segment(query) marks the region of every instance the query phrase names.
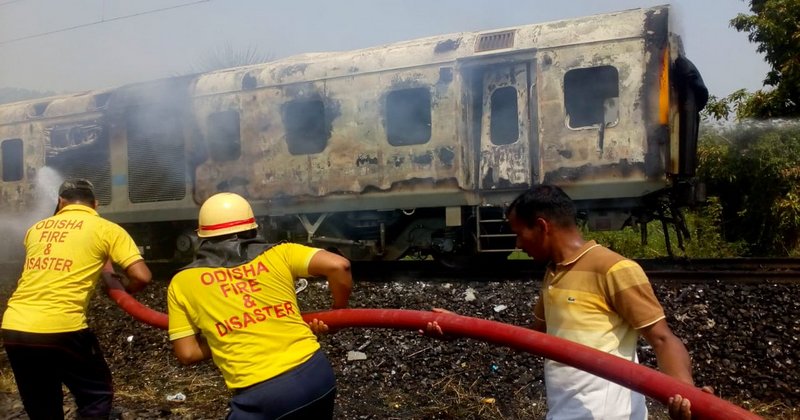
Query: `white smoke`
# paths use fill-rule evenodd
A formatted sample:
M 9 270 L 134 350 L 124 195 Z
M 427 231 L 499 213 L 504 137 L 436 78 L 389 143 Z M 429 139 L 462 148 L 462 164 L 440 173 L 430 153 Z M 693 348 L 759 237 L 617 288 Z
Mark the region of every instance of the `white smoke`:
M 33 197 L 33 201 L 30 206 L 17 213 L 4 212 L 0 221 L 0 234 L 3 239 L 0 243 L 0 261 L 5 262 L 21 261 L 24 256 L 23 240 L 28 228 L 37 221 L 53 215 L 58 199 L 58 189 L 64 178 L 54 169 L 44 167 L 37 172 Z

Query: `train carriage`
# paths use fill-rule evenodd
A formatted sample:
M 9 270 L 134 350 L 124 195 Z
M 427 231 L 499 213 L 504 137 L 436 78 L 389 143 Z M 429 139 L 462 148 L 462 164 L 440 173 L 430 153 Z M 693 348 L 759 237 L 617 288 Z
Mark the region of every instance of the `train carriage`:
M 488 31 L 449 34 L 354 51 L 304 54 L 266 63 L 130 85 L 107 90 L 0 106 L 0 138 L 3 177 L 0 187 L 4 212 L 26 212 L 34 198 L 38 174 L 47 166 L 63 176 L 86 176 L 98 186 L 101 214 L 124 225 L 152 260 L 190 257 L 197 239 L 193 231 L 199 203 L 218 191 L 236 191 L 249 199 L 268 239 L 297 241 L 335 250 L 354 260 L 391 260 L 410 255 L 433 256 L 446 262 L 478 256 L 502 258 L 514 249 L 514 239 L 503 219 L 504 206 L 528 187 L 542 182 L 560 184 L 575 200 L 592 229 L 614 229 L 660 217 L 680 220 L 675 210 L 693 201 L 698 112 L 703 103 L 703 84 L 686 82 L 694 67 L 685 59 L 678 37 L 670 32 L 668 5 Z

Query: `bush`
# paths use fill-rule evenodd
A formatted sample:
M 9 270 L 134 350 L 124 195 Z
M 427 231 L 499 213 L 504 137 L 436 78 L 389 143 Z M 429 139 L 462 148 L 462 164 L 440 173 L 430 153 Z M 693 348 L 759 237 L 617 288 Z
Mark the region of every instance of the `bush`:
M 800 125 L 787 123 L 751 123 L 753 122 L 709 131 L 701 138 L 698 154 L 698 176 L 707 184 L 709 196 L 718 197 L 721 205 L 720 226 L 722 237 L 728 242 L 742 245 L 744 256 L 782 256 L 797 255 L 800 238 Z
M 686 212 L 685 217 L 691 237 L 684 240 L 684 251 L 678 248 L 677 236 L 673 226 L 668 226 L 672 248 L 675 255 L 691 258 L 713 258 L 736 257 L 743 254 L 745 247 L 741 241 L 733 242 L 727 242 L 724 238 L 721 228 L 722 206 L 718 198 L 712 197 L 705 206 Z M 629 258 L 655 258 L 668 256 L 665 239 L 663 226 L 660 221 L 653 221 L 647 224 L 648 234 L 648 243 L 643 246 L 641 242 L 641 233 L 639 227 L 629 227 L 619 231 L 595 232 L 584 229 L 583 233 L 586 239 L 593 239 L 602 244 Z

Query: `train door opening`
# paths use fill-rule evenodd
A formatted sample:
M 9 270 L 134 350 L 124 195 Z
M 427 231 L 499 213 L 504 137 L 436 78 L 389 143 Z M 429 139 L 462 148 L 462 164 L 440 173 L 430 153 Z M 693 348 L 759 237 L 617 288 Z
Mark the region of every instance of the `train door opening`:
M 474 209 L 472 222 L 474 227 L 476 251 L 484 258 L 503 259 L 516 248 L 516 238 L 505 219 L 503 205 L 511 197 L 533 184 L 537 170 L 535 156 L 538 147 L 535 143 L 531 91 L 533 76 L 533 61 L 517 61 L 489 65 L 482 68 L 473 87 L 480 92 L 476 107 L 480 117 L 475 119 L 477 143 L 478 185 L 484 199 L 483 204 Z
M 532 181 L 532 165 L 530 137 L 529 86 L 530 72 L 528 63 L 513 63 L 491 66 L 483 72 L 482 93 L 482 108 L 480 125 L 479 182 L 480 190 L 522 189 L 530 186 Z

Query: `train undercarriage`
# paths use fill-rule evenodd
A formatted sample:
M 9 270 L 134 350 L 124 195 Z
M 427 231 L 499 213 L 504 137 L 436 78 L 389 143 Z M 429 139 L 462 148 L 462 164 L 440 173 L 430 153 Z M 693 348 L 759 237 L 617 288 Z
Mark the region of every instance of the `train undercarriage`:
M 306 244 L 338 253 L 353 261 L 387 261 L 405 259 L 433 259 L 448 267 L 461 268 L 474 264 L 503 260 L 516 250 L 516 239 L 507 222 L 503 205 L 443 207 L 298 214 L 258 218 L 260 233 L 271 243 L 286 241 Z M 691 236 L 681 209 L 698 201 L 693 187 L 689 196 L 681 189 L 673 189 L 646 197 L 635 207 L 632 201 L 630 209 L 609 206 L 604 209 L 599 203 L 578 203 L 579 223 L 589 230 L 617 230 L 632 226 L 640 232 L 642 245 L 650 241 L 648 223 L 659 220 L 664 232 L 672 231 L 679 249 L 683 250 L 685 241 Z M 123 224 L 141 246 L 145 259 L 160 261 L 190 261 L 197 246 L 198 239 L 194 231 L 194 221 Z M 663 235 L 669 256 L 673 258 L 673 243 L 669 235 Z

